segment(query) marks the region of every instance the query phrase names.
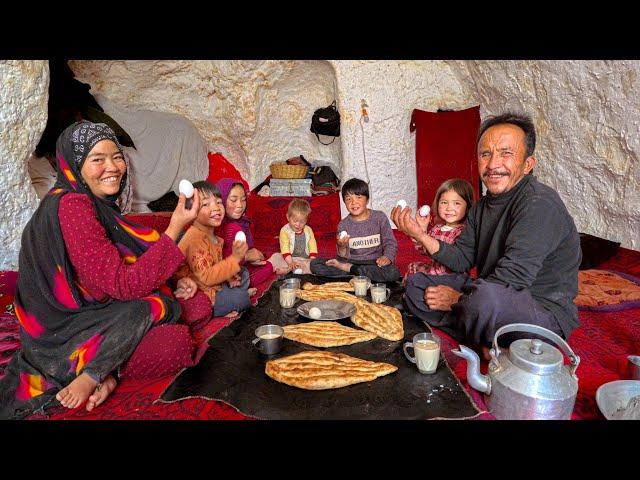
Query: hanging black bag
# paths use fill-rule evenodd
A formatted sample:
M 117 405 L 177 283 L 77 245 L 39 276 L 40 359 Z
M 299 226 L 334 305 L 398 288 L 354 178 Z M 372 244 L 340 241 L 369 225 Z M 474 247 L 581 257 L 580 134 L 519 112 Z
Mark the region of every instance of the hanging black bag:
M 334 142 L 336 137 L 340 136 L 340 115 L 336 107 L 335 99 L 332 104 L 327 107 L 317 109 L 312 116 L 310 131 L 314 133 L 318 139 L 318 141 L 324 145 L 328 145 Z M 319 135 L 331 136 L 335 137 L 330 143 L 325 143 L 320 140 Z

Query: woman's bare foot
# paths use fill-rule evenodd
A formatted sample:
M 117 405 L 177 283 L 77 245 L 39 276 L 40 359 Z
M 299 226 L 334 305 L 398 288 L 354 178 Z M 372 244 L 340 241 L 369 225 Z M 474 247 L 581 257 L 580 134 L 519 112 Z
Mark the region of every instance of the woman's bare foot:
M 118 383 L 113 376 L 109 375 L 102 383 L 97 385 L 93 393 L 89 398 L 86 405 L 86 410 L 91 411 L 98 406 L 104 402 L 113 391 Z
M 85 373 L 83 373 L 78 376 L 68 385 L 59 391 L 56 395 L 56 399 L 65 407 L 72 409 L 84 404 L 95 389 L 98 384 L 98 382 Z
M 234 318 L 238 316 L 239 314 L 239 312 L 237 311 L 232 311 L 223 316 L 226 318 Z
M 352 264 L 351 263 L 347 263 L 341 262 L 336 259 L 330 259 L 325 262 L 326 265 L 331 266 L 332 266 L 348 273 L 349 273 L 352 266 Z
M 255 296 L 257 292 L 257 288 L 253 287 L 252 288 L 248 288 L 247 291 L 250 297 Z

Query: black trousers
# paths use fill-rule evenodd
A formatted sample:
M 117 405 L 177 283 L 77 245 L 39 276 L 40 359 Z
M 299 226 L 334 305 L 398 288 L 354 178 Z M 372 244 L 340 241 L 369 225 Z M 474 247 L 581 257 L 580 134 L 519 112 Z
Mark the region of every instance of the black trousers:
M 476 345 L 491 346 L 496 331 L 504 325 L 516 323 L 526 323 L 541 326 L 563 337 L 563 333 L 554 316 L 534 299 L 527 289 L 519 290 L 512 287 L 486 281 L 482 279 L 475 280 L 465 274 L 433 275 L 418 273 L 407 278 L 405 301 L 408 308 L 414 315 L 430 325 L 443 330 L 460 342 L 466 342 Z M 443 311 L 431 310 L 426 304 L 424 298 L 425 291 L 429 286 L 446 285 L 463 293 L 458 302 L 454 304 L 451 311 Z M 501 337 L 500 345 L 505 346 L 517 338 L 534 338 L 538 336 L 528 333 L 509 333 Z
M 361 262 L 356 263 L 352 260 L 336 257 L 338 261 L 352 263 L 353 265 L 350 272 L 348 273 L 335 267 L 324 264 L 329 258 L 317 258 L 313 260 L 310 265 L 310 269 L 313 274 L 333 278 L 339 278 L 351 275 L 360 275 L 367 276 L 373 283 L 382 282 L 394 282 L 401 278 L 400 272 L 396 266 L 392 264 L 383 267 L 379 267 L 374 260 L 369 261 L 365 263 Z

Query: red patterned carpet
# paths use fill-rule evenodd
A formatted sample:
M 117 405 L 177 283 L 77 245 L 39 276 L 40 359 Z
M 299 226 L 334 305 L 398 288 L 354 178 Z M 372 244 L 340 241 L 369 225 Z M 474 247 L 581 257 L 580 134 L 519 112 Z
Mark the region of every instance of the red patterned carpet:
M 579 311 L 581 325 L 571 336 L 568 343 L 581 358 L 581 363 L 577 371 L 579 379 L 579 391 L 572 419 L 603 419 L 595 403 L 595 391 L 601 384 L 614 380 L 620 379 L 626 355 L 640 353 L 640 307 L 627 308 L 623 306 L 616 312 L 593 311 Z M 93 419 L 146 420 L 191 419 L 195 420 L 247 419 L 224 403 L 202 399 L 189 399 L 171 403 L 156 402 L 162 391 L 172 382 L 173 376 L 150 381 L 123 380 L 113 394 L 101 407 L 90 413 L 80 409 L 70 411 L 60 407 L 50 410 L 48 416 L 34 415 L 29 419 L 65 419 L 86 420 Z M 11 304 L 16 272 L 0 272 L 0 306 L 4 312 L 0 318 L 0 373 L 19 345 L 18 326 L 15 318 L 11 313 Z M 471 389 L 466 382 L 466 362 L 451 353 L 451 349 L 457 348 L 457 343 L 443 332 L 439 332 L 443 338 L 443 354 L 454 372 L 480 408 L 485 408 L 481 395 Z M 640 252 L 621 249 L 615 257 L 600 265 L 600 269 L 622 272 L 640 278 Z M 408 238 L 396 232 L 399 243 L 398 265 L 403 273 L 409 263 L 419 257 Z M 198 355 L 202 354 L 206 348 L 206 340 L 227 324 L 228 319 L 213 319 L 196 334 L 196 339 L 201 346 Z M 320 233 L 318 240 L 321 255 L 335 254 L 333 234 Z M 258 248 L 271 253 L 277 246 L 276 238 L 258 239 Z M 479 417 L 483 419 L 494 418 L 486 412 Z M 269 285 L 265 284 L 260 290 L 264 291 Z M 486 372 L 486 362 L 481 366 Z

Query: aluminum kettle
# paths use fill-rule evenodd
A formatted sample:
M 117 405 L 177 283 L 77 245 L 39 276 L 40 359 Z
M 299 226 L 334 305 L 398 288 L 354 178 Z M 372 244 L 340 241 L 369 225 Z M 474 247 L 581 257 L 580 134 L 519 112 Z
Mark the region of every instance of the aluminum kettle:
M 488 410 L 498 419 L 570 419 L 573 410 L 578 389 L 578 377 L 574 374 L 581 360 L 560 336 L 547 329 L 536 325 L 518 323 L 504 326 L 496 331 L 490 353 L 491 359 L 488 366 L 488 375 L 481 375 L 479 368 L 479 357 L 474 351 L 462 345 L 452 353 L 467 360 L 467 380 L 474 389 L 484 392 Z M 569 357 L 570 365 L 564 365 L 564 358 L 560 350 L 550 344 L 538 339 L 518 339 L 510 345 L 508 354 L 501 353 L 498 343 L 498 336 L 509 332 L 519 332 L 532 333 L 553 341 Z

